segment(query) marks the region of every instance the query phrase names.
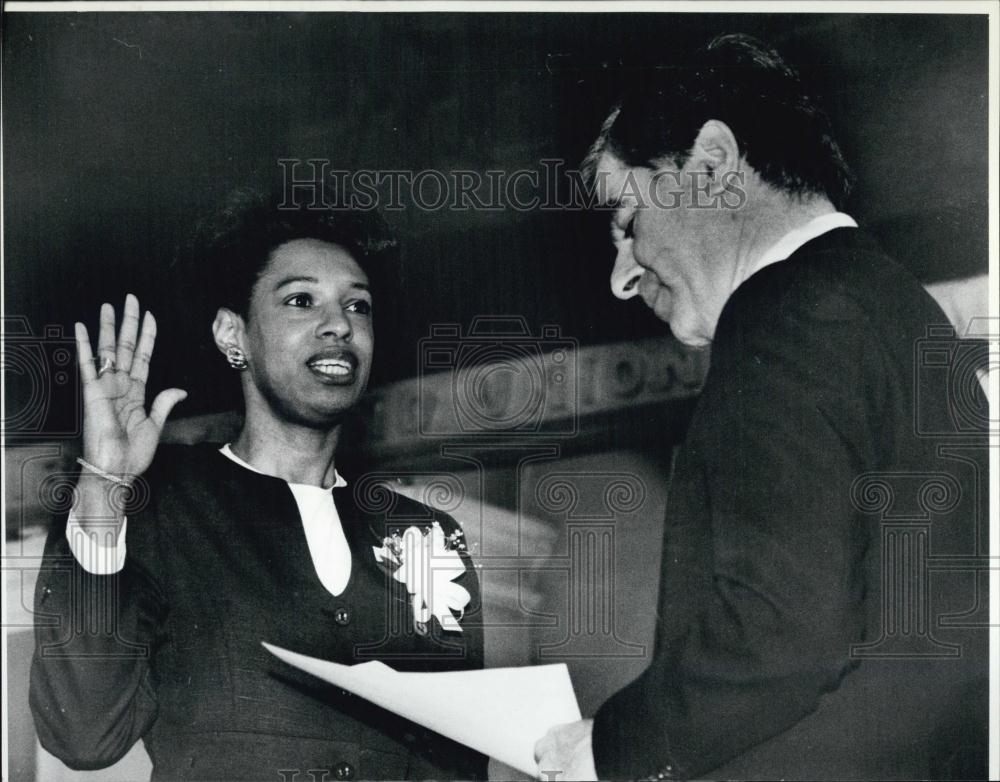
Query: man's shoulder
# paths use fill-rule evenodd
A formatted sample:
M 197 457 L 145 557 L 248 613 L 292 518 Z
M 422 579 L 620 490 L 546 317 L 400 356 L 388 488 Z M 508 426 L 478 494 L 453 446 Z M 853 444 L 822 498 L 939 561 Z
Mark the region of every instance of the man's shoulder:
M 876 299 L 886 288 L 920 290 L 919 283 L 904 267 L 887 255 L 872 237 L 859 229 L 841 228 L 828 232 L 802 246 L 786 259 L 766 266 L 748 279 L 734 294 L 734 299 L 782 302 L 791 302 L 796 297 L 814 298 L 829 295 L 847 296 L 862 303 Z
M 754 274 L 733 294 L 723 313 L 724 318 L 739 322 L 742 330 L 760 323 L 773 336 L 784 328 L 799 328 L 810 323 L 851 322 L 880 336 L 902 327 L 907 330 L 920 329 L 931 323 L 947 322 L 944 314 L 909 270 L 888 255 L 870 235 L 858 229 L 844 228 L 831 231 L 805 244 L 787 259 L 770 265 Z

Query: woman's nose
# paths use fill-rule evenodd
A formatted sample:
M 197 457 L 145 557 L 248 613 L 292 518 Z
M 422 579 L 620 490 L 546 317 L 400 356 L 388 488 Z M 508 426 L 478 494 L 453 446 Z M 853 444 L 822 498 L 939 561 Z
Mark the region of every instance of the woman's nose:
M 622 300 L 629 299 L 639 294 L 639 282 L 644 272 L 643 268 L 636 263 L 632 250 L 632 239 L 626 239 L 620 243 L 610 281 L 613 295 Z
M 352 333 L 351 323 L 343 309 L 338 306 L 328 308 L 323 311 L 323 316 L 317 328 L 317 336 L 321 337 L 332 335 L 342 340 L 349 340 Z

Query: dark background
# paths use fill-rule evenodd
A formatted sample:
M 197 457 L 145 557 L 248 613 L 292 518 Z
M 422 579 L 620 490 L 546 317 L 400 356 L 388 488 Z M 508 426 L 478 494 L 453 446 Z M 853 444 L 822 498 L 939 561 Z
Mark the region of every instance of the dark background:
M 619 87 L 658 63 L 682 67 L 693 49 L 720 32 L 742 31 L 760 36 L 783 53 L 822 96 L 859 182 L 849 211 L 925 282 L 987 271 L 987 20 L 985 16 L 688 14 L 289 14 L 207 13 L 15 14 L 3 18 L 3 85 L 5 305 L 36 336 L 55 323 L 71 336 L 73 320 L 83 319 L 95 330 L 98 305 L 133 290 L 161 321 L 151 386 L 178 385 L 191 391 L 178 416 L 231 407 L 236 389 L 209 339 L 211 284 L 191 274 L 178 251 L 193 225 L 237 185 L 269 187 L 279 179 L 278 158 L 324 158 L 340 169 L 535 170 L 544 158 L 563 158 L 572 169 L 584 154 Z M 387 214 L 402 241 L 401 285 L 392 302 L 378 302 L 376 382 L 412 377 L 418 370 L 418 342 L 436 322 L 468 323 L 476 315 L 521 315 L 535 333 L 546 323 L 587 345 L 665 332 L 639 301 L 614 301 L 606 285 L 612 258 L 605 215 L 584 212 L 407 210 Z M 8 360 L 8 412 L 33 403 L 38 382 Z M 73 429 L 65 420 L 67 383 L 45 389 L 52 401 L 46 422 L 22 424 L 55 432 Z

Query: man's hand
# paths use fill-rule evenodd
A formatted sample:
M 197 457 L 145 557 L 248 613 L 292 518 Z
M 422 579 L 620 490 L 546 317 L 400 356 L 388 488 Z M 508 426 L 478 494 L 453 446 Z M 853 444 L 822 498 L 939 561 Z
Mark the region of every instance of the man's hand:
M 591 740 L 593 728 L 593 720 L 583 720 L 553 727 L 535 746 L 534 754 L 539 766 L 541 780 L 557 780 L 561 782 L 593 782 L 598 779 L 593 756 Z

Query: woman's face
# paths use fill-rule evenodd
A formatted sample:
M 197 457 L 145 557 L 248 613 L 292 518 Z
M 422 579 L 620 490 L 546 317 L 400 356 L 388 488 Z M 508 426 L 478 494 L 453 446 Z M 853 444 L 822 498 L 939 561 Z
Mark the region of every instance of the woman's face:
M 251 383 L 245 385 L 247 413 L 262 403 L 284 420 L 313 427 L 328 427 L 338 422 L 342 414 L 354 406 L 365 389 L 370 370 L 373 348 L 372 299 L 367 276 L 348 252 L 339 246 L 313 239 L 296 239 L 274 249 L 266 269 L 253 288 L 245 331 L 245 349 Z

